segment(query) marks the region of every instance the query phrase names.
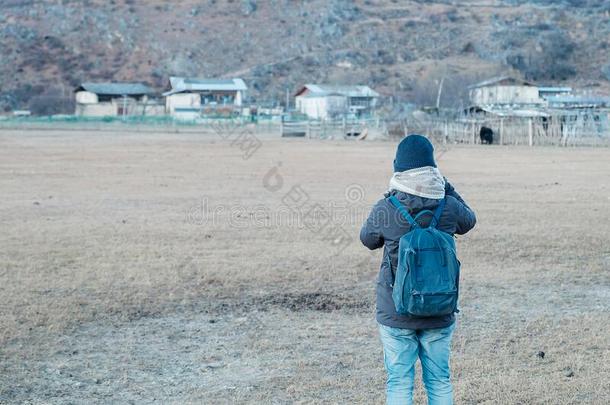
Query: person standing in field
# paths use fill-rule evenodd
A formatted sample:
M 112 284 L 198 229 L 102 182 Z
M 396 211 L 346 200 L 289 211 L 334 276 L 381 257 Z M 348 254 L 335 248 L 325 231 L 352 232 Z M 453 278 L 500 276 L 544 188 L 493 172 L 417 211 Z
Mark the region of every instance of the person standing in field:
M 398 146 L 394 163 L 394 173 L 390 180 L 389 190 L 373 208 L 360 233 L 361 242 L 371 250 L 384 248 L 376 289 L 376 316 L 384 352 L 384 362 L 387 373 L 387 404 L 412 404 L 415 363 L 419 357 L 422 367 L 422 376 L 430 405 L 453 404 L 453 393 L 450 377 L 450 346 L 455 324 L 459 278 L 459 262 L 455 256 L 454 234 L 464 234 L 473 228 L 476 222 L 475 214 L 436 167 L 433 146 L 425 136 L 411 135 L 403 139 Z

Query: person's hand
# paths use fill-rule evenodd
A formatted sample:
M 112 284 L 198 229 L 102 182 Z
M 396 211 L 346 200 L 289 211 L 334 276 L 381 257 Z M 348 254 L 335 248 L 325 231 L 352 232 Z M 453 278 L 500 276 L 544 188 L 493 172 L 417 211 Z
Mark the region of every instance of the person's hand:
M 454 189 L 452 185 L 451 185 L 446 177 L 444 177 L 445 185 L 445 192 L 446 194 L 450 194 Z

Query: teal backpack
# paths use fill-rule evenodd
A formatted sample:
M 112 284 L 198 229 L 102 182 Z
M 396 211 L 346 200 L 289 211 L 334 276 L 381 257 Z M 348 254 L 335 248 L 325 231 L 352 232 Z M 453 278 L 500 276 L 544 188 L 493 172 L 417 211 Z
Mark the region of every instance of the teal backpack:
M 418 317 L 427 317 L 447 315 L 457 311 L 460 264 L 456 256 L 455 244 L 452 235 L 437 229 L 440 216 L 445 205 L 445 199 L 441 200 L 435 212 L 424 210 L 420 212 L 413 218 L 406 209 L 394 195 L 388 198 L 411 225 L 411 230 L 400 238 L 398 261 L 392 295 L 397 313 Z M 424 214 L 432 214 L 432 219 L 428 227 L 422 228 L 417 221 Z

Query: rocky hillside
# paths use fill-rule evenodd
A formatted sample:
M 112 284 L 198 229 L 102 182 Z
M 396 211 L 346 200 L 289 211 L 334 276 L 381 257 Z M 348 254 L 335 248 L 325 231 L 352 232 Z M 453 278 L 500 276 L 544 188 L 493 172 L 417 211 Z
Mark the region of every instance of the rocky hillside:
M 465 85 L 484 77 L 511 72 L 542 83 L 571 85 L 606 91 L 610 86 L 610 3 L 602 0 L 529 1 L 513 0 L 431 1 L 391 0 L 314 0 L 305 2 L 289 0 L 185 0 L 181 1 L 147 0 L 2 0 L 0 6 L 0 111 L 15 108 L 30 108 L 39 113 L 52 113 L 70 109 L 69 100 L 74 86 L 84 80 L 144 81 L 161 90 L 166 87 L 169 75 L 191 75 L 203 77 L 238 76 L 246 80 L 251 89 L 250 96 L 259 101 L 283 100 L 286 90 L 307 82 L 367 83 L 382 93 L 422 104 L 434 102 L 439 80 L 445 78 L 441 104 L 448 107 L 458 105 L 463 98 Z

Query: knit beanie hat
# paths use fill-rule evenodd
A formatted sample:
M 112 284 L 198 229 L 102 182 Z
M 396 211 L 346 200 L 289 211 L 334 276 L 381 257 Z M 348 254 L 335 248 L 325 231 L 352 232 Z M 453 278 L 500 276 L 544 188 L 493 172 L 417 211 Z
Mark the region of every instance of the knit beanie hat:
M 394 162 L 394 172 L 401 172 L 421 167 L 429 166 L 436 167 L 436 164 L 434 160 L 434 150 L 433 146 L 427 138 L 421 135 L 414 134 L 406 137 L 399 143 Z

